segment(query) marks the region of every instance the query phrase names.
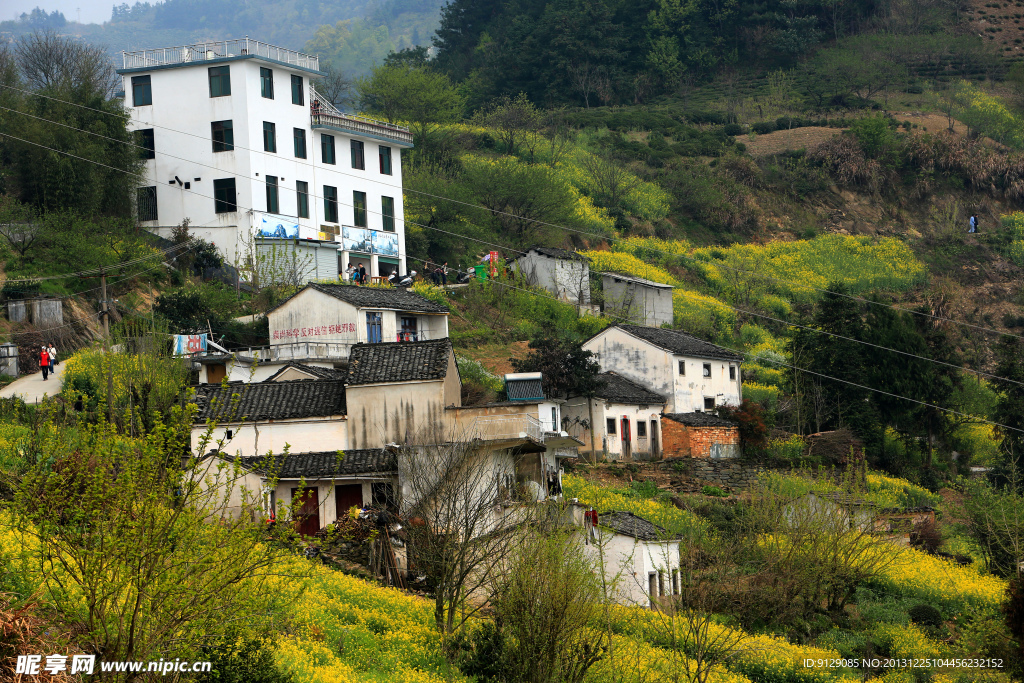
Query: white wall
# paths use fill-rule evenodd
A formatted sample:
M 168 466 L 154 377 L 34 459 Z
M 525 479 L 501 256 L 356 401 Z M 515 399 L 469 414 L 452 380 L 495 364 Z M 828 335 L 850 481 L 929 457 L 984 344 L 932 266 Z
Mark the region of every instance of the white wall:
M 602 371 L 612 371 L 630 379 L 667 398 L 665 412 L 680 413 L 704 411 L 704 397 L 715 398 L 716 405 L 727 404 L 737 405 L 741 398 L 741 373 L 738 361 L 710 360 L 678 356 L 629 334 L 618 327 L 610 327 L 585 343 L 582 348 L 596 353 Z M 702 376 L 705 362 L 711 365 L 711 378 Z M 678 374 L 678 360 L 685 361 L 685 376 Z M 729 380 L 729 365 L 735 368 L 735 380 Z
M 583 546 L 588 558 L 599 571 L 602 553 L 606 580 L 616 586 L 612 597 L 618 604 L 645 607 L 651 605 L 648 590 L 650 572 L 664 571 L 664 595 L 672 594 L 672 572 L 679 569 L 679 558 L 678 541 L 648 542 L 601 528 L 598 542 Z
M 271 453 L 280 455 L 288 445 L 291 452 L 321 452 L 343 450 L 349 447 L 347 436 L 347 420 L 344 415 L 320 419 L 267 421 L 236 424 L 219 423 L 211 432 L 212 439 L 205 446 L 205 452 L 217 447 L 219 440 L 226 439 L 220 450 L 229 455 L 253 456 Z M 191 443 L 194 455 L 203 455 L 196 452 L 207 432 L 206 425 L 195 425 L 192 430 Z M 226 434 L 229 429 L 232 433 L 232 438 L 228 439 Z
M 157 186 L 159 220 L 142 223 L 152 229 L 177 225 L 187 216 L 197 236 L 213 241 L 229 261 L 238 264 L 248 233 L 266 211 L 265 179 L 268 174 L 278 177 L 279 215 L 294 216 L 308 238 L 316 238 L 324 222 L 323 186 L 337 187 L 340 224 L 354 225 L 352 201 L 354 189 L 367 193 L 368 228 L 382 229 L 381 196 L 393 197 L 401 267 L 405 266 L 405 246 L 401 156 L 398 144 L 336 131 L 312 130 L 309 112 L 309 73 L 252 58 L 222 62 L 203 62 L 123 74 L 125 102 L 133 118 L 131 129 L 154 128 L 156 158 L 145 163 L 146 185 Z M 214 209 L 213 179 L 236 177 L 238 212 L 217 214 Z M 209 97 L 208 67 L 226 65 L 231 68 L 231 96 Z M 235 151 L 212 152 L 211 122 L 232 120 Z M 131 76 L 151 75 L 153 105 L 133 107 Z M 297 218 L 296 181 L 305 181 L 309 188 L 310 218 Z M 349 140 L 360 139 L 365 145 L 366 170 L 351 169 Z M 335 136 L 336 164 L 323 164 L 320 145 L 323 132 Z M 274 75 L 274 100 L 261 97 L 260 67 L 271 68 Z M 263 121 L 276 124 L 277 153 L 263 152 Z M 392 176 L 379 173 L 378 146 L 392 147 Z M 293 128 L 305 129 L 307 159 L 294 158 Z M 291 74 L 304 78 L 304 105 L 291 104 Z M 176 176 L 191 183 L 191 192 L 167 182 Z M 155 231 L 167 237 L 169 228 Z
M 639 405 L 609 403 L 602 399 L 592 399 L 595 440 L 593 448 L 599 458 L 602 454 L 609 459 L 619 459 L 622 455 L 621 426 L 622 418 L 626 417 L 629 421 L 632 447 L 632 458 L 645 459 L 652 456 L 652 438 L 651 422 L 654 421 L 657 429 L 657 444 L 660 451 L 663 447 L 661 436 L 660 415 L 664 404 L 649 405 L 643 408 Z M 590 420 L 590 411 L 586 398 L 571 399 L 563 408 L 564 415 L 572 419 Z M 583 431 L 584 445 L 579 448 L 583 452 L 589 452 L 591 448 L 590 431 Z M 642 441 L 638 438 L 637 424 L 638 420 L 646 423 L 646 438 Z M 610 417 L 616 421 L 615 434 L 608 434 L 607 421 Z
M 539 254 L 533 250 L 515 261 L 513 265 L 526 279 L 529 284 L 541 287 L 555 294 L 559 299 L 575 304 L 590 304 L 589 266 L 588 262 L 565 259 L 558 259 Z

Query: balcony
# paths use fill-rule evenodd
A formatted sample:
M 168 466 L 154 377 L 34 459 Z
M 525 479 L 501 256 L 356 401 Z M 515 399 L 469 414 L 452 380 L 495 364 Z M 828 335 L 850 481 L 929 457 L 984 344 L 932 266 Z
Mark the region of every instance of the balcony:
M 316 129 L 324 129 L 371 137 L 391 141 L 401 146 L 413 147 L 413 136 L 408 127 L 401 126 L 361 116 L 343 113 L 338 110 L 310 85 L 311 99 L 311 128 Z
M 289 344 L 279 344 L 266 347 L 252 348 L 236 351 L 238 359 L 248 362 L 281 362 L 311 360 L 347 360 L 352 343 L 297 342 Z
M 476 418 L 467 429 L 465 435 L 465 439 L 479 439 L 485 441 L 513 441 L 521 439 L 529 439 L 541 444 L 544 439 L 544 431 L 540 420 L 534 416 L 526 414 L 500 415 Z
M 319 58 L 292 50 L 245 38 L 128 52 L 122 52 L 124 69 L 141 69 L 222 59 L 232 57 L 256 56 L 310 70 L 319 71 Z

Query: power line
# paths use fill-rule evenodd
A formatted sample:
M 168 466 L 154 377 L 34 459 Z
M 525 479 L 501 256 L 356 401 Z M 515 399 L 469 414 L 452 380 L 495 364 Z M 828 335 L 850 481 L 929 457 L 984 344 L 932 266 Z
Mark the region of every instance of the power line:
M 737 312 L 770 320 L 782 324 L 815 332 L 880 349 L 949 367 L 1003 381 L 1024 385 L 1024 382 L 1020 382 L 988 373 L 978 370 L 971 370 L 965 367 L 895 349 L 810 327 L 788 322 L 777 318 L 732 306 L 723 302 L 719 302 L 722 306 Z M 478 242 L 490 246 L 495 246 L 510 251 L 525 252 L 511 248 L 507 246 L 489 242 L 447 231 L 433 226 L 425 225 L 402 219 L 405 223 L 455 236 L 460 238 Z M 40 144 L 22 140 L 48 150 L 69 155 L 85 161 L 105 166 L 99 162 L 95 162 L 72 154 L 44 146 Z M 692 293 L 677 285 L 670 285 L 674 291 L 679 290 L 685 297 L 692 298 Z M 184 191 L 210 199 L 217 199 L 190 189 Z M 365 211 L 383 216 L 382 213 L 371 210 L 367 207 Z M 600 271 L 594 271 L 604 275 L 615 275 L 615 273 Z M 22 139 L 4 133 L 0 134 L 20 140 Z M 353 206 L 342 202 L 338 202 L 344 206 Z M 232 173 L 237 177 L 242 177 L 241 175 Z M 314 194 L 309 196 L 321 198 Z M 410 258 L 406 253 L 406 259 Z M 256 210 L 249 207 L 250 210 Z

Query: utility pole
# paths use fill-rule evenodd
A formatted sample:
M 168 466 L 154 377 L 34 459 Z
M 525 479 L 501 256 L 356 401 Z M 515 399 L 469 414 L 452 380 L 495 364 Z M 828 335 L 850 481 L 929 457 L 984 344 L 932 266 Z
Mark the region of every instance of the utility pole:
M 103 324 L 104 334 L 105 339 L 109 339 L 109 317 L 107 297 L 106 278 L 104 270 L 101 274 L 101 316 Z

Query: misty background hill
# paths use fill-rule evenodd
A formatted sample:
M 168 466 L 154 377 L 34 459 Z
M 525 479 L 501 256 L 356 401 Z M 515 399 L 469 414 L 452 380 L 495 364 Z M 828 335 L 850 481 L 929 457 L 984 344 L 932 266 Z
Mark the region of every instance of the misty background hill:
M 81 24 L 68 20 L 61 11 L 47 12 L 38 8 L 24 12 L 19 19 L 0 22 L 0 38 L 10 39 L 33 31 L 51 29 L 61 34 L 76 36 L 90 43 L 103 45 L 115 59 L 124 51 L 248 36 L 284 47 L 316 53 L 341 70 L 354 75 L 365 73 L 375 64 L 381 63 L 388 53 L 417 45 L 428 45 L 438 22 L 442 0 L 285 0 L 275 3 L 256 2 L 252 0 L 167 0 L 158 3 L 140 2 L 113 6 L 110 19 L 102 24 Z

